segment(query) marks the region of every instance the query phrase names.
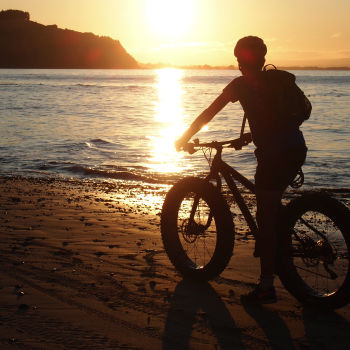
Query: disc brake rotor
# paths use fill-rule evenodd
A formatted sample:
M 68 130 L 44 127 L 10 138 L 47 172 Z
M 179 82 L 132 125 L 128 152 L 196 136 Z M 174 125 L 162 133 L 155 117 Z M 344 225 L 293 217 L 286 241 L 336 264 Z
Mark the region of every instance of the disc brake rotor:
M 336 254 L 334 250 L 327 240 L 323 239 L 316 241 L 309 237 L 305 237 L 301 242 L 301 248 L 303 252 L 303 257 L 302 259 L 307 267 L 315 266 L 321 262 L 327 264 L 332 264 L 336 258 Z
M 183 237 L 186 242 L 190 243 L 194 243 L 200 236 L 204 234 L 205 230 L 205 226 L 198 224 L 193 220 L 187 219 L 185 220 L 184 220 L 181 226 L 181 232 Z

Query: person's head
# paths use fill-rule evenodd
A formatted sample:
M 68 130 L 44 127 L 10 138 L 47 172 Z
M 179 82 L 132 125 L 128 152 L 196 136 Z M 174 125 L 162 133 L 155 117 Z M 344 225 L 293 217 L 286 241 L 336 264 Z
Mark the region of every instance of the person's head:
M 248 36 L 240 39 L 237 43 L 234 50 L 234 54 L 237 58 L 239 68 L 242 72 L 244 74 L 260 71 L 263 67 L 265 63 L 265 56 L 267 52 L 267 48 L 264 42 L 261 38 L 254 36 Z

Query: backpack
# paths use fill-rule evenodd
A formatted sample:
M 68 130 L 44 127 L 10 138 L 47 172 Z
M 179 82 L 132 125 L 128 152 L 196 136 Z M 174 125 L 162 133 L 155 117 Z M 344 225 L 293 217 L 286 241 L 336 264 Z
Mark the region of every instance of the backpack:
M 265 97 L 273 118 L 274 118 L 276 123 L 283 127 L 298 127 L 311 116 L 312 104 L 295 82 L 295 75 L 286 71 L 279 70 L 273 65 L 268 65 L 264 67 L 263 71 L 265 83 Z M 269 66 L 273 67 L 272 69 L 268 69 Z

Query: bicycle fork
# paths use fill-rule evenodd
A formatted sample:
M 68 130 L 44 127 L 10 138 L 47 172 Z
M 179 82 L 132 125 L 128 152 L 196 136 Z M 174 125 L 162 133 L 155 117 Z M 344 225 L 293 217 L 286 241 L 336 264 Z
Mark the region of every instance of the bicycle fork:
M 196 193 L 192 206 L 190 216 L 188 225 L 190 226 L 188 227 L 197 227 L 198 225 L 199 232 L 197 232 L 197 234 L 202 233 L 208 228 L 210 227 L 213 217 L 213 215 L 211 211 L 209 212 L 206 224 L 204 225 L 200 225 L 195 222 L 194 218 L 199 204 L 200 196 L 197 194 Z

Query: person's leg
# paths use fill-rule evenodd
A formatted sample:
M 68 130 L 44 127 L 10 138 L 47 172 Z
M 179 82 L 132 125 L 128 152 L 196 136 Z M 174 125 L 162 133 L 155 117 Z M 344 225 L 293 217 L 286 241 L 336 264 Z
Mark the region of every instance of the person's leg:
M 261 273 L 261 282 L 268 284 L 270 280 L 273 283 L 273 276 L 275 268 L 275 261 L 277 242 L 277 227 L 278 213 L 280 209 L 283 191 L 274 190 L 256 189 L 257 207 L 257 212 L 256 216 L 258 227 L 258 237 L 259 245 L 258 243 L 260 257 Z
M 256 189 L 257 205 L 257 215 L 256 215 L 258 227 L 258 244 L 257 248 L 259 253 L 261 269 L 260 281 L 256 288 L 247 294 L 241 296 L 242 302 L 265 303 L 272 303 L 277 300 L 275 290 L 273 285 L 274 279 L 275 261 L 277 242 L 277 224 L 278 214 L 281 204 L 281 198 L 284 191 Z

